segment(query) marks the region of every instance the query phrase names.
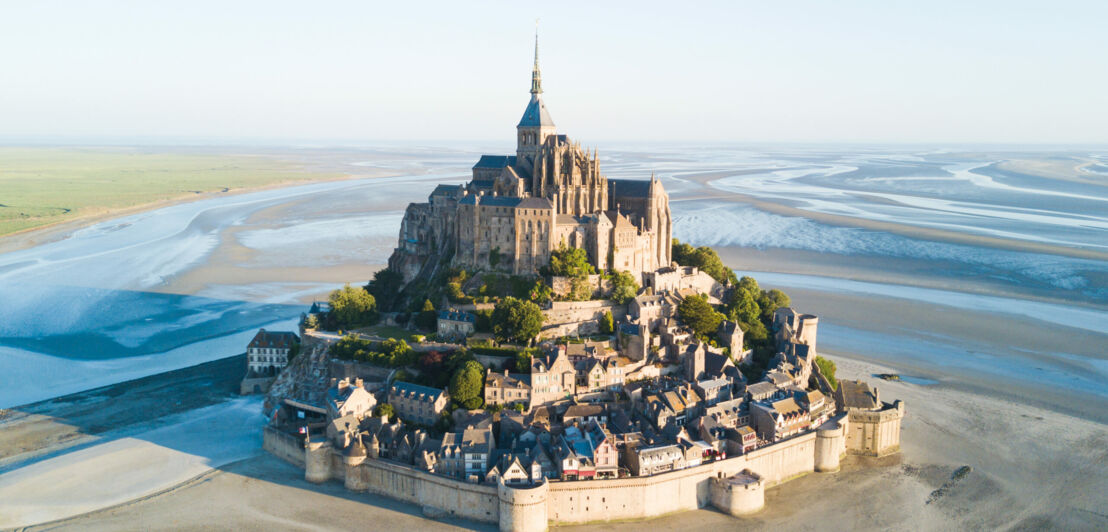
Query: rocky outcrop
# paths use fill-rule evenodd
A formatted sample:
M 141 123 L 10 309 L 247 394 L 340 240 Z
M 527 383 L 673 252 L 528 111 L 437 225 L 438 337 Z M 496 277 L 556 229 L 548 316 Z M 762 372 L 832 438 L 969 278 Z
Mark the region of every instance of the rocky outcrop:
M 299 355 L 288 364 L 275 379 L 266 396 L 263 408 L 265 414 L 270 416 L 283 399 L 288 398 L 312 404 L 322 404 L 324 395 L 329 384 L 329 344 L 324 342 L 313 342 L 306 336 Z

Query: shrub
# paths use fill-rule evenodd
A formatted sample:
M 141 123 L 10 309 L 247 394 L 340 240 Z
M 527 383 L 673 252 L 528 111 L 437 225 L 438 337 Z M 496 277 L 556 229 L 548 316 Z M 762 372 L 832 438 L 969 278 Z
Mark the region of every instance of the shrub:
M 835 376 L 836 370 L 836 366 L 834 362 L 821 356 L 817 355 L 814 361 L 820 372 L 829 382 L 833 390 L 837 390 L 837 380 Z

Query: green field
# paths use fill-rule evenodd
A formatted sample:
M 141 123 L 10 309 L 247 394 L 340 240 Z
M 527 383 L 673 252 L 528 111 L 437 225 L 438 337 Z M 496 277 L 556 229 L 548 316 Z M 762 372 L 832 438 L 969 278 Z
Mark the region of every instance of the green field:
M 0 147 L 0 236 L 23 230 L 86 216 L 102 214 L 161 201 L 188 198 L 207 192 L 229 191 L 291 181 L 333 178 L 339 174 L 314 172 L 297 162 L 272 153 L 250 154 L 147 148 L 66 148 Z

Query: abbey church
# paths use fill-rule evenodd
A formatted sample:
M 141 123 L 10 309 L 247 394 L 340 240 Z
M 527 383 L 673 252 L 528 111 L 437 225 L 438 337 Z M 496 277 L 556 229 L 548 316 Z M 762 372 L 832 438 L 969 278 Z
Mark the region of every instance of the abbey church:
M 472 181 L 463 185 L 438 185 L 426 203 L 409 204 L 401 226 L 399 244 L 389 261 L 390 268 L 403 274 L 405 283 L 439 262 L 433 259 L 453 254 L 451 265 L 471 270 L 494 270 L 517 274 L 531 274 L 548 263 L 552 252 L 562 246 L 584 249 L 597 270 L 629 271 L 637 275 L 671 265 L 671 215 L 666 192 L 657 178 L 637 180 L 607 179 L 601 172 L 596 152 L 590 153 L 564 135 L 558 133 L 543 100 L 537 41 L 529 102 L 517 127 L 517 150 L 515 155 L 483 155 L 472 170 Z

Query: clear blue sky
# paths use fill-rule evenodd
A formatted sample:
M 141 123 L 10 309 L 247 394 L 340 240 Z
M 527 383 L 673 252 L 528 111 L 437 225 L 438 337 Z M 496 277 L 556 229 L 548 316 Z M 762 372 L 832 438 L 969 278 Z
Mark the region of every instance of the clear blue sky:
M 0 136 L 5 139 L 68 137 L 127 137 L 286 141 L 375 140 L 510 140 L 528 98 L 534 18 L 541 18 L 540 47 L 546 101 L 560 130 L 587 141 L 736 141 L 1108 143 L 1108 2 L 979 2 L 949 1 L 643 3 L 558 2 L 149 2 L 6 1 L 0 13 Z

